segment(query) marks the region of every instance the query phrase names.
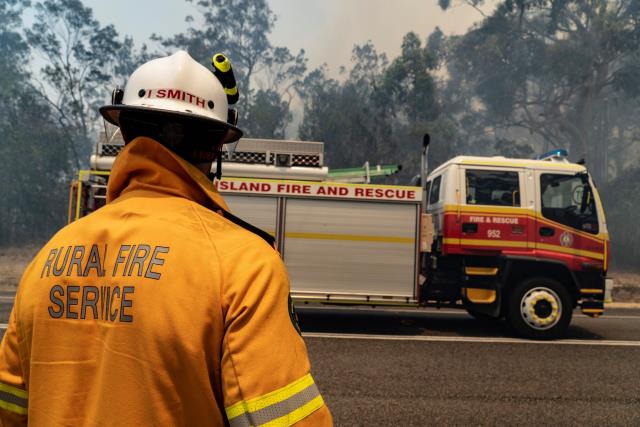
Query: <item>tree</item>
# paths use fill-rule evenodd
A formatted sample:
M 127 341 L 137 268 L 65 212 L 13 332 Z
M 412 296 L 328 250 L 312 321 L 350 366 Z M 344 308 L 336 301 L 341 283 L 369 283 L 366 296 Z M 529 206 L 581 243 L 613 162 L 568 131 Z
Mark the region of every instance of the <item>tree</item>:
M 516 141 L 503 138 L 498 138 L 495 142 L 494 147 L 497 152 L 501 155 L 505 157 L 518 158 L 533 158 L 534 152 L 530 145 L 525 142 L 520 141 Z
M 601 157 L 601 145 L 615 133 L 610 121 L 605 123 L 606 99 L 634 96 L 634 89 L 640 86 L 640 77 L 638 73 L 639 8 L 637 0 L 596 0 L 587 2 L 574 0 L 534 1 L 512 0 L 501 2 L 494 13 L 458 40 L 454 52 L 449 58 L 455 69 L 464 70 L 464 79 L 484 108 L 487 126 L 492 122 L 495 132 L 511 133 L 521 129 L 552 146 L 569 148 L 575 159 L 585 158 L 594 165 Z M 602 179 L 606 178 L 606 167 L 598 176 Z M 483 2 L 469 0 L 475 6 Z
M 438 111 L 435 93 L 435 82 L 430 72 L 436 68 L 436 58 L 428 52 L 426 44 L 423 48 L 421 41 L 416 33 L 410 32 L 403 37 L 401 55 L 393 61 L 385 73 L 385 78 L 393 103 L 397 106 L 396 111 L 401 114 L 405 120 L 415 126 L 434 120 L 438 115 Z
M 23 83 L 29 77 L 24 65 L 28 60 L 28 54 L 29 50 L 27 45 L 21 36 L 16 30 L 21 24 L 21 14 L 24 7 L 24 1 L 20 0 L 6 0 L 0 3 L 0 90 L 0 96 L 5 96 L 16 89 L 16 82 Z
M 624 268 L 638 270 L 638 258 L 640 254 L 640 228 L 630 225 L 634 224 L 639 206 L 637 194 L 637 184 L 640 179 L 640 168 L 636 166 L 620 172 L 619 176 L 604 186 L 600 191 L 607 216 L 607 222 L 608 230 L 611 236 L 612 264 L 617 268 Z
M 278 139 L 284 139 L 285 129 L 287 124 L 291 119 L 291 114 L 289 110 L 289 104 L 285 101 L 283 101 L 278 93 L 272 90 L 257 90 L 244 115 L 246 119 L 246 123 L 242 128 L 248 135 L 270 137 Z
M 185 32 L 166 38 L 153 34 L 152 39 L 160 42 L 165 48 L 172 49 L 176 48 L 187 50 L 192 56 L 205 65 L 210 66 L 211 57 L 216 53 L 221 52 L 226 54 L 232 61 L 237 80 L 241 89 L 247 93 L 251 92 L 251 82 L 253 75 L 264 68 L 266 59 L 271 56 L 272 46 L 268 39 L 268 34 L 272 31 L 275 21 L 275 17 L 265 0 L 185 0 L 189 3 L 193 3 L 199 15 L 196 19 L 191 14 L 184 19 L 192 25 Z
M 300 84 L 306 70 L 307 59 L 305 58 L 304 51 L 300 51 L 295 57 L 287 48 L 277 47 L 273 49 L 273 55 L 265 61 L 265 67 L 262 78 L 256 78 L 259 89 L 253 91 L 245 104 L 241 125 L 247 134 L 254 137 L 274 138 L 279 139 L 284 138 L 286 129 L 292 119 L 291 104 L 296 94 L 296 89 Z
M 88 160 L 92 140 L 97 132 L 99 121 L 98 107 L 108 102 L 111 91 L 115 86 L 122 84 L 137 61 L 133 59 L 131 38 L 127 38 L 121 41 L 117 32 L 112 25 L 102 26 L 93 17 L 92 10 L 82 4 L 80 0 L 45 0 L 35 4 L 35 23 L 26 32 L 28 42 L 40 55 L 45 64 L 41 71 L 40 92 L 54 111 L 58 125 L 65 134 L 67 145 L 73 165 L 77 168 Z M 143 60 L 147 49 L 143 47 L 138 61 Z
M 394 149 L 398 153 L 399 161 L 409 173 L 415 173 L 419 168 L 419 143 L 425 133 L 429 133 L 434 141 L 431 152 L 431 165 L 446 160 L 446 154 L 451 153 L 455 144 L 455 130 L 450 120 L 442 114 L 442 107 L 437 89 L 437 83 L 433 74 L 439 65 L 440 45 L 442 36 L 437 28 L 424 45 L 415 32 L 408 32 L 403 38 L 400 56 L 394 59 L 384 74 L 384 78 L 393 119 L 395 126 L 394 134 L 396 143 Z
M 385 55 L 377 53 L 371 42 L 361 46 L 355 46 L 352 52 L 352 68 L 346 80 L 342 82 L 329 78 L 324 67 L 315 70 L 308 74 L 299 89 L 304 105 L 304 116 L 299 128 L 299 137 L 304 140 L 315 140 L 325 142 L 325 161 L 333 167 L 342 167 L 362 164 L 366 161 L 391 163 L 397 160 L 392 148 L 392 121 L 389 113 L 390 105 L 384 94 L 385 86 L 383 75 L 388 63 Z
M 29 48 L 17 30 L 22 22 L 20 18 L 25 2 L 17 0 L 6 0 L 0 3 L 0 155 L 6 162 L 0 170 L 0 200 L 0 245 L 17 244 L 42 239 L 64 222 L 66 185 L 63 179 L 67 162 L 66 151 L 59 149 L 62 140 L 60 132 L 50 121 L 51 112 L 30 82 L 30 76 L 24 64 L 28 64 Z
M 273 138 L 282 135 L 291 117 L 289 107 L 294 92 L 293 87 L 298 84 L 306 69 L 306 61 L 303 50 L 294 56 L 287 48 L 273 46 L 268 38 L 274 26 L 276 18 L 265 0 L 185 0 L 194 4 L 199 16 L 187 16 L 186 20 L 190 25 L 186 32 L 166 38 L 153 34 L 152 39 L 160 42 L 167 50 L 184 49 L 204 65 L 209 66 L 212 55 L 218 52 L 224 52 L 231 60 L 238 83 L 240 94 L 240 126 L 246 128 L 248 136 Z M 269 114 L 278 111 L 281 115 Z M 209 25 L 216 22 L 220 25 Z M 262 109 L 265 113 L 258 114 Z
M 420 146 L 424 133 L 430 133 L 437 144 L 433 145 L 431 164 L 444 161 L 449 153 L 454 152 L 457 144 L 457 129 L 451 118 L 444 115 L 437 90 L 437 83 L 433 74 L 440 61 L 440 54 L 434 46 L 444 43 L 444 35 L 435 33 L 425 44 L 415 33 L 411 32 L 403 38 L 401 55 L 389 62 L 384 54 L 378 54 L 371 42 L 353 48 L 351 67 L 343 82 L 327 78 L 325 69 L 318 69 L 308 75 L 301 88 L 301 96 L 304 101 L 304 117 L 299 130 L 301 138 L 325 141 L 326 160 L 334 167 L 351 166 L 365 162 L 402 164 L 404 171 L 388 180 L 394 182 L 407 182 L 419 172 Z M 435 51 L 429 51 L 428 45 Z

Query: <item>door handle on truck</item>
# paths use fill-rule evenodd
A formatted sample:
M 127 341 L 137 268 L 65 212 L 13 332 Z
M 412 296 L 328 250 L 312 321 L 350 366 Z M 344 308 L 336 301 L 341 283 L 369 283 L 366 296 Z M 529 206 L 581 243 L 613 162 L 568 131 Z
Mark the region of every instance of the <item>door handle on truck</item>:
M 478 225 L 475 223 L 463 223 L 462 226 L 462 232 L 465 233 L 476 233 L 478 230 Z
M 540 227 L 539 232 L 540 236 L 547 237 L 553 236 L 555 234 L 555 230 L 553 228 L 547 227 Z

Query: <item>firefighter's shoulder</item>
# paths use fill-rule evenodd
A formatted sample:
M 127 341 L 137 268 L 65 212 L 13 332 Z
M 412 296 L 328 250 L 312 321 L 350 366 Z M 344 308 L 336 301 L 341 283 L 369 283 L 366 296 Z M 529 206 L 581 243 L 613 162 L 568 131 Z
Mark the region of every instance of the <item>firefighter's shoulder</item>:
M 239 247 L 254 246 L 260 250 L 267 250 L 266 253 L 275 253 L 275 239 L 271 233 L 254 226 L 251 224 L 222 209 L 218 209 L 214 211 L 206 211 L 202 208 L 200 216 L 208 233 L 213 233 L 216 242 L 224 242 L 225 249 L 231 250 L 235 247 Z
M 228 214 L 224 217 L 225 212 L 200 212 L 204 231 L 208 239 L 221 267 L 223 288 L 228 304 L 233 300 L 240 305 L 249 304 L 249 299 L 260 296 L 264 298 L 267 293 L 272 305 L 281 305 L 287 313 L 287 302 L 289 291 L 289 278 L 283 261 L 278 253 L 268 240 L 252 229 L 230 220 Z

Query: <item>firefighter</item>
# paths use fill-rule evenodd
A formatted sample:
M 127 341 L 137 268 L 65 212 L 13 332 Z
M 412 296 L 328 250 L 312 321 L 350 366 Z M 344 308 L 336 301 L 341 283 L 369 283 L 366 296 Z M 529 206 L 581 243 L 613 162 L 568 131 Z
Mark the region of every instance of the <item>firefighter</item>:
M 114 163 L 107 190 L 107 206 L 61 230 L 41 249 L 23 275 L 0 349 L 0 425 L 182 425 L 187 426 L 332 425 L 331 416 L 312 378 L 306 348 L 296 324 L 289 295 L 288 275 L 270 236 L 234 217 L 207 177 L 222 145 L 238 140 L 243 133 L 235 126 L 235 115 L 228 107 L 227 97 L 234 98 L 234 90 L 209 71 L 183 51 L 145 63 L 132 74 L 124 90 L 114 92 L 114 104 L 99 109 L 106 120 L 120 127 L 126 144 Z M 218 57 L 218 68 L 229 73 L 224 57 Z

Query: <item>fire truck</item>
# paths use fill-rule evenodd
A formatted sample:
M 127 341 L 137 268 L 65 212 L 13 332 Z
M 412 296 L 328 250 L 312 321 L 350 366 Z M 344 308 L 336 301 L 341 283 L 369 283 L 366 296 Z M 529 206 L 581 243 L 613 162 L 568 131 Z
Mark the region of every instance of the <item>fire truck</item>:
M 422 307 L 427 306 L 462 308 L 478 319 L 507 319 L 519 336 L 536 339 L 558 338 L 564 334 L 577 307 L 587 316 L 602 316 L 605 302 L 610 296 L 612 280 L 607 277 L 610 248 L 603 208 L 596 188 L 585 166 L 569 162 L 565 151 L 559 149 L 534 160 L 497 157 L 457 156 L 427 174 L 429 135 L 424 138 L 419 186 L 395 186 L 370 184 L 372 177 L 392 174 L 400 168 L 393 166 L 329 170 L 324 163 L 324 143 L 314 142 L 241 139 L 234 151 L 223 151 L 223 179 L 213 182 L 235 215 L 273 235 L 290 274 L 292 299 L 298 304 L 312 303 L 353 305 Z M 116 135 L 100 142 L 91 158 L 91 169 L 80 171 L 78 180 L 70 187 L 69 222 L 103 206 L 110 168 L 123 143 Z

